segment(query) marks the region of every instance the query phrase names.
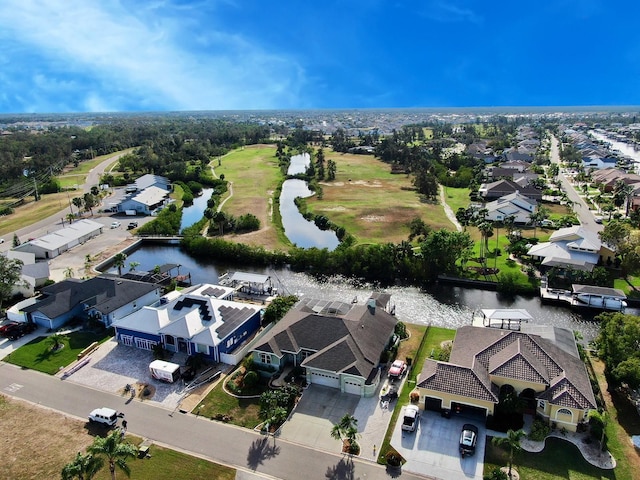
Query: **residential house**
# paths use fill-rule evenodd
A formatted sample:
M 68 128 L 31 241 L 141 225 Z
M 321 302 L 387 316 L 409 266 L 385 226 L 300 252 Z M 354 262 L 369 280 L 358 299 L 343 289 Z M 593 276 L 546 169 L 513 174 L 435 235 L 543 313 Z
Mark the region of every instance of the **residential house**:
M 595 266 L 602 262 L 612 262 L 616 253 L 607 245 L 602 243 L 596 233 L 579 226 L 573 226 L 556 230 L 550 237 L 548 242 L 543 242 L 532 246 L 527 252 L 533 259 L 541 261 L 541 266 L 547 268 L 555 267 L 568 268 L 585 271 L 592 271 Z
M 74 317 L 84 320 L 92 318 L 102 321 L 107 326 L 133 312 L 139 310 L 144 306 L 157 301 L 160 297 L 160 289 L 157 285 L 107 276 L 99 276 L 86 280 L 82 280 L 70 278 L 58 283 L 45 287 L 41 291 L 41 295 L 36 302 L 23 308 L 26 319 L 44 327 L 53 330 L 62 326 Z
M 524 187 L 510 180 L 503 179 L 496 181 L 482 184 L 479 189 L 479 194 L 486 201 L 497 199 L 506 195 L 518 192 L 523 195 L 534 200 L 540 200 L 542 197 L 542 191 L 535 188 L 535 187 L 528 185 Z
M 582 164 L 585 171 L 596 170 L 601 170 L 609 168 L 615 167 L 618 159 L 611 157 L 603 157 L 594 155 L 590 155 L 582 158 Z
M 21 252 L 14 250 L 9 250 L 6 255 L 9 259 L 18 260 L 22 262 L 20 281 L 13 287 L 12 296 L 16 296 L 20 295 L 26 297 L 32 297 L 37 289 L 44 286 L 49 278 L 50 273 L 48 261 L 37 262 L 34 253 L 28 252 Z
M 537 415 L 569 431 L 576 431 L 578 425 L 588 421 L 589 412 L 597 407 L 585 365 L 580 359 L 572 332 L 565 329 L 546 327 L 543 335 L 487 327 L 465 326 L 458 329 L 454 340 L 449 362 L 426 359 L 416 383 L 422 409 L 435 411 L 463 409 L 468 412 L 476 412 L 485 416 L 494 414 L 500 398 L 506 393 L 514 393 L 522 400 L 526 412 Z
M 74 222 L 58 230 L 35 239 L 25 242 L 13 249 L 19 252 L 27 252 L 35 254 L 35 259 L 47 259 L 54 258 L 76 246 L 84 243 L 90 239 L 102 233 L 104 226 L 100 223 L 86 219 L 82 219 Z
M 260 328 L 262 306 L 232 301 L 234 289 L 218 285 L 200 284 L 179 292 L 170 292 L 155 302 L 113 323 L 118 343 L 151 351 L 157 344 L 171 352 L 182 352 L 190 355 L 199 353 L 211 361 L 235 364 L 237 359 L 231 354 L 248 343 Z
M 492 202 L 487 203 L 484 207 L 487 211 L 486 219 L 492 221 L 503 221 L 508 217 L 513 217 L 515 223 L 522 224 L 527 224 L 530 220 L 530 214 L 536 211 L 537 202 L 517 192 L 510 194 L 502 197 Z
M 276 324 L 253 349 L 253 360 L 262 370 L 281 371 L 288 367 L 303 367 L 307 382 L 331 387 L 346 393 L 368 397 L 374 395 L 382 378 L 380 363 L 381 356 L 393 340 L 397 320 L 389 311 L 389 295 L 371 297 L 365 304 L 336 302 L 311 299 L 301 301 Z

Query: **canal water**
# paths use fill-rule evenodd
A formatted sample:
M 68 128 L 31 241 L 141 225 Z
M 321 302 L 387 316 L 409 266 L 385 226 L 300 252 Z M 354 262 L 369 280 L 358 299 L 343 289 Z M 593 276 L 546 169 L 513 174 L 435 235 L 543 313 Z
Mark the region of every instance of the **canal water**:
M 211 188 L 205 188 L 200 196 L 194 198 L 194 201 L 192 205 L 183 209 L 180 231 L 194 224 L 202 219 L 204 210 L 207 208 L 207 203 L 211 196 L 213 189 Z
M 598 323 L 593 321 L 594 314 L 581 314 L 564 307 L 541 304 L 539 297 L 503 296 L 495 292 L 442 285 L 434 285 L 425 290 L 412 287 L 390 287 L 382 290 L 391 294 L 398 319 L 406 323 L 425 324 L 454 328 L 470 324 L 472 313 L 480 308 L 525 308 L 533 317 L 532 323 L 557 326 L 580 332 L 586 341 L 593 339 L 598 334 Z M 193 283 L 216 283 L 223 272 L 239 270 L 270 275 L 279 291 L 286 294 L 350 302 L 356 298 L 362 303 L 377 288 L 370 284 L 355 284 L 340 277 L 336 277 L 321 281 L 309 275 L 285 269 L 263 269 L 244 266 L 238 267 L 194 259 L 175 246 L 145 245 L 128 255 L 127 263 L 134 261 L 140 263 L 138 270 L 152 270 L 154 266 L 166 263 L 180 264 L 180 274 L 190 274 Z
M 285 234 L 290 241 L 299 247 L 306 248 L 316 247 L 321 249 L 326 248 L 331 251 L 338 247 L 339 241 L 334 231 L 330 230 L 321 230 L 316 226 L 314 222 L 306 220 L 300 212 L 295 202 L 296 197 L 306 198 L 314 194 L 308 187 L 305 181 L 298 179 L 288 179 L 283 184 L 280 199 L 280 213 Z
M 588 132 L 595 138 L 608 144 L 610 149 L 618 152 L 632 159 L 636 163 L 640 164 L 640 151 L 634 149 L 633 145 L 615 140 L 614 140 L 603 134 L 592 130 Z
M 291 175 L 304 174 L 306 170 L 310 163 L 310 154 L 305 153 L 292 156 L 290 162 L 287 172 L 287 175 Z

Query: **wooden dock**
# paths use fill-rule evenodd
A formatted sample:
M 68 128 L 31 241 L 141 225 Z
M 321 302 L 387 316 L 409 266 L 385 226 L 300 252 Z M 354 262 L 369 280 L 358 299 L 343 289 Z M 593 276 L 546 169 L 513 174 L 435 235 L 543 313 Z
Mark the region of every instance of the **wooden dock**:
M 558 303 L 567 305 L 573 308 L 582 308 L 606 311 L 619 311 L 624 312 L 627 306 L 626 297 L 621 291 L 614 292 L 615 289 L 607 289 L 600 287 L 595 287 L 579 285 L 573 285 L 573 290 L 568 290 L 552 288 L 545 286 L 540 286 L 540 298 L 543 303 Z M 579 293 L 585 290 L 602 290 L 602 292 Z

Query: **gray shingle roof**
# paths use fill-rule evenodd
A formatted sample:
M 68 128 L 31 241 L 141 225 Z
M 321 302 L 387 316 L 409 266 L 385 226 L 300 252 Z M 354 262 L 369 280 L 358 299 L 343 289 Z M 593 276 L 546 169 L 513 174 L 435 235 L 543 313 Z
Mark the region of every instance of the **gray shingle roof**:
M 369 381 L 376 376 L 371 373 L 378 368 L 379 358 L 393 333 L 397 319 L 380 308 L 372 308 L 362 305 L 354 305 L 344 317 L 321 315 L 307 312 L 308 304 L 303 302 L 298 309 L 291 310 L 266 336 L 263 342 L 254 348 L 254 351 L 273 353 L 281 357 L 288 353 L 296 354 L 303 350 L 316 353 L 307 357 L 302 365 L 336 373 L 349 372 L 360 375 Z
M 119 278 L 112 278 L 99 276 L 86 280 L 68 279 L 42 289 L 43 299 L 25 309 L 29 312 L 40 311 L 49 318 L 53 319 L 68 312 L 81 303 L 96 309 L 102 313 L 107 314 L 137 299 L 158 288 L 157 285 Z

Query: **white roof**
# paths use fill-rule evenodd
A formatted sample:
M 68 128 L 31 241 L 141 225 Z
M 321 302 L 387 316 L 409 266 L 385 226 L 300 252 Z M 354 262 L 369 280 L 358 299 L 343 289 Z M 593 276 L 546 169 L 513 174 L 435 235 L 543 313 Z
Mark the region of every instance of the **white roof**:
M 259 274 L 244 272 L 234 272 L 232 275 L 231 280 L 234 281 L 258 283 L 265 283 L 271 278 L 267 275 Z
M 155 205 L 163 201 L 165 197 L 169 196 L 169 191 L 154 186 L 152 186 L 145 189 L 141 192 L 133 197 L 132 200 L 145 205 L 150 206 Z
M 154 360 L 149 364 L 149 368 L 163 371 L 172 373 L 179 369 L 180 365 L 168 362 L 161 360 Z
M 524 320 L 526 321 L 534 319 L 525 309 L 482 309 L 481 311 L 485 317 L 494 320 Z
M 84 219 L 72 223 L 59 230 L 30 241 L 30 244 L 46 250 L 56 250 L 65 246 L 71 242 L 102 229 L 103 224 L 90 220 Z

